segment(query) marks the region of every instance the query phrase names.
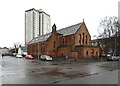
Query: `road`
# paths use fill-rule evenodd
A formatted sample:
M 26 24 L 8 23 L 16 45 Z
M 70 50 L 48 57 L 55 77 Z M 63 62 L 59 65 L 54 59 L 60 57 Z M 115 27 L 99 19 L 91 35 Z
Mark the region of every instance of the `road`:
M 2 84 L 118 84 L 118 66 L 117 68 L 118 62 L 109 62 L 101 61 L 103 62 L 91 61 L 93 62 L 87 61 L 76 62 L 71 63 L 61 62 L 51 62 L 36 60 L 31 60 L 22 58 L 18 58 L 9 56 L 5 56 L 2 60 Z

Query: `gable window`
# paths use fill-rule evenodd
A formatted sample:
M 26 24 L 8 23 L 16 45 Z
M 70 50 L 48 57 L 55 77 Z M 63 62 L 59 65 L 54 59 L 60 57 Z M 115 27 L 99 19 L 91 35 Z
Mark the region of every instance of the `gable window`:
M 82 42 L 84 45 L 84 34 L 83 32 L 83 37 Z
M 63 45 L 65 42 L 65 38 L 63 38 Z
M 55 40 L 53 43 L 53 48 L 55 48 Z
M 86 58 L 88 58 L 88 49 L 86 53 Z
M 79 34 L 80 37 L 79 42 L 81 45 L 81 34 Z
M 86 46 L 87 44 L 87 34 L 86 36 Z
M 67 39 L 66 37 L 65 44 L 67 44 Z

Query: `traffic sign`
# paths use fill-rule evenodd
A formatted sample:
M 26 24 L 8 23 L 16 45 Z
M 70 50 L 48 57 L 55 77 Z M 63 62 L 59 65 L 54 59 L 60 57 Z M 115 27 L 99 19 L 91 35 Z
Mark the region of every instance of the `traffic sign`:
M 112 48 L 109 48 L 109 52 L 112 53 L 113 52 Z

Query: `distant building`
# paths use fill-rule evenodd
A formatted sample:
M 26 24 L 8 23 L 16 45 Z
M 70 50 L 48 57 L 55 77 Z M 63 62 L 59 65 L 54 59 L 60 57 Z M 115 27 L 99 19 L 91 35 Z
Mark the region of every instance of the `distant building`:
M 27 50 L 25 46 L 19 46 L 18 50 L 18 54 L 23 55 L 27 55 Z
M 49 15 L 43 11 L 41 10 L 37 10 L 33 8 L 32 9 L 26 10 L 25 13 L 25 45 L 31 41 L 34 37 L 37 37 L 41 35 L 46 34 L 50 32 L 51 32 L 50 26 L 51 28 L 51 22 L 50 15 Z
M 118 16 L 119 28 L 120 26 L 120 2 L 118 2 Z
M 120 35 L 117 35 L 117 38 L 116 35 L 112 36 L 114 37 L 106 38 L 101 38 L 92 40 L 92 44 L 95 46 L 99 46 L 100 48 L 100 55 L 103 56 L 107 56 L 108 54 L 115 55 L 120 55 Z M 119 33 L 118 31 L 117 34 Z M 109 43 L 108 44 L 108 42 L 109 42 Z
M 5 47 L 4 48 L 0 48 L 0 54 L 9 54 L 9 48 Z
M 82 22 L 68 27 L 58 30 L 56 30 L 56 25 L 54 24 L 52 28 L 52 32 L 35 38 L 30 42 L 29 43 L 27 48 L 28 52 L 28 54 L 32 55 L 37 58 L 39 55 L 43 55 L 45 54 L 53 57 L 57 57 L 58 56 L 63 57 L 67 55 L 70 58 L 90 58 L 90 57 L 94 58 L 98 58 L 99 56 L 99 47 L 97 46 L 92 45 L 91 42 L 91 37 L 87 28 L 84 21 Z

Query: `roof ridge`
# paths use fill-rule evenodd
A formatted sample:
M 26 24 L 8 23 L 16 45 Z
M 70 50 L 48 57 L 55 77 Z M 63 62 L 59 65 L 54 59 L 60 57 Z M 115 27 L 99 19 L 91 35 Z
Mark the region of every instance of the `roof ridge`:
M 61 29 L 57 30 L 57 31 L 69 28 L 70 27 L 76 26 L 77 25 L 82 23 L 76 23 L 78 24 L 71 25 Z

